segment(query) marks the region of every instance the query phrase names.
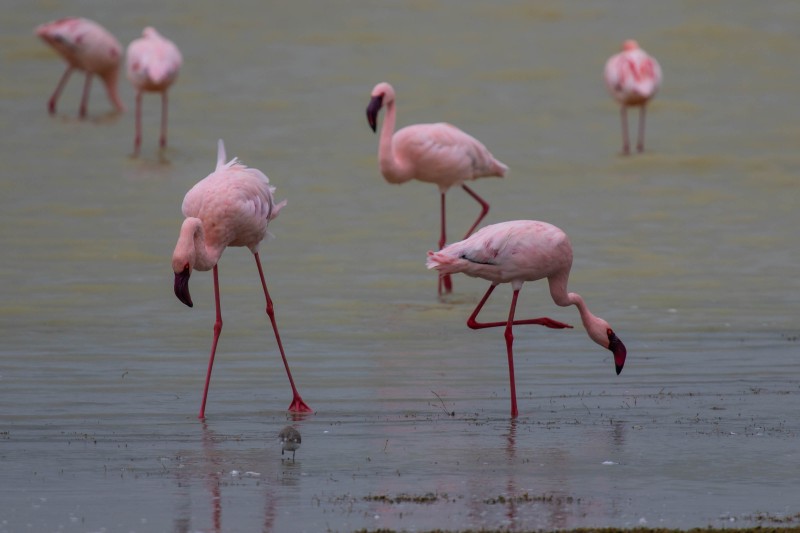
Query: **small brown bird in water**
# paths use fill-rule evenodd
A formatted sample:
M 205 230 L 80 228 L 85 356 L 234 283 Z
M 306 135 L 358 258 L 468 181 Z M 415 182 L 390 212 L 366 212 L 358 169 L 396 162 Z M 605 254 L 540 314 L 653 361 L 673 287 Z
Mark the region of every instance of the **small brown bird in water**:
M 283 455 L 285 451 L 292 451 L 292 461 L 294 462 L 296 450 L 300 447 L 301 441 L 301 436 L 298 430 L 291 426 L 286 426 L 279 432 L 279 439 L 281 443 L 281 454 Z

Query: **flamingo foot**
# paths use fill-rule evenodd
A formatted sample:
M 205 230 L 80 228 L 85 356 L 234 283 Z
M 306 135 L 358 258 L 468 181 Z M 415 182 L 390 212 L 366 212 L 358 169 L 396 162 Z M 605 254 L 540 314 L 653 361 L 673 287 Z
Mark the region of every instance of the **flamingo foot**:
M 296 413 L 308 413 L 313 411 L 302 399 L 299 394 L 295 394 L 293 400 L 288 409 L 288 411 Z

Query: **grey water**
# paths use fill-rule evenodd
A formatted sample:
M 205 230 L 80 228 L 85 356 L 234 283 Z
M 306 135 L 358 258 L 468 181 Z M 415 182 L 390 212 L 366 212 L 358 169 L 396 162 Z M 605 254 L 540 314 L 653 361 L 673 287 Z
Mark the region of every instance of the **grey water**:
M 478 2 L 474 1 L 346 2 L 11 1 L 0 20 L 2 39 L 0 221 L 0 531 L 350 531 L 360 529 L 565 529 L 583 526 L 722 527 L 785 524 L 798 518 L 798 402 L 800 398 L 799 106 L 800 6 L 797 2 Z M 464 324 L 488 283 L 455 276 L 453 294 L 440 300 L 424 254 L 438 242 L 438 192 L 427 184 L 388 185 L 377 172 L 377 140 L 363 114 L 373 85 L 388 80 L 398 92 L 398 125 L 448 120 L 483 141 L 511 170 L 506 178 L 479 180 L 473 187 L 492 204 L 485 224 L 520 218 L 546 220 L 567 230 L 576 251 L 570 285 L 628 346 L 626 369 L 616 377 L 610 354 L 588 340 L 574 309 L 554 306 L 543 282 L 524 285 L 517 316 L 547 316 L 576 325 L 571 331 L 518 326 L 514 331 L 519 417 L 511 420 L 503 329 L 471 331 Z M 215 315 L 211 274 L 192 276 L 193 310 L 174 298 L 170 259 L 182 218 L 180 207 L 184 192 L 214 169 L 217 138 L 224 138 L 229 154 L 265 172 L 287 204 L 260 250 L 284 345 L 298 388 L 315 413 L 294 419 L 285 411 L 292 397 L 267 317 L 254 260 L 245 248 L 228 249 L 219 264 L 224 324 L 204 422 L 197 419 Z M 157 151 L 159 98 L 146 94 L 142 156 L 133 159 L 133 90 L 123 77 L 120 89 L 129 111 L 115 116 L 98 83 L 93 88 L 87 121 L 76 119 L 83 78 L 74 75 L 54 117 L 45 104 L 65 66 L 32 32 L 35 25 L 70 14 L 97 19 L 126 45 L 150 24 L 181 47 L 185 65 L 171 93 L 169 148 Z M 646 153 L 621 158 L 619 113 L 603 87 L 602 64 L 629 37 L 660 59 L 664 87 L 649 108 Z M 473 221 L 479 206 L 459 189 L 448 194 L 451 240 Z M 291 422 L 304 436 L 294 462 L 281 456 L 277 433 Z M 501 287 L 481 315 L 504 319 L 511 289 Z

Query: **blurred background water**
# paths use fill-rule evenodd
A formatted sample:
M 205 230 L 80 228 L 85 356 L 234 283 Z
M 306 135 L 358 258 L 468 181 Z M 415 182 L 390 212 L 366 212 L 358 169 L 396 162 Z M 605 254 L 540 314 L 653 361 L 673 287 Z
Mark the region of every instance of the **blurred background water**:
M 0 211 L 2 258 L 0 265 L 0 531 L 348 531 L 356 529 L 504 528 L 508 529 L 651 525 L 673 527 L 769 524 L 797 516 L 798 405 L 798 187 L 800 4 L 793 2 L 519 2 L 427 1 L 405 2 L 127 2 L 11 0 L 0 22 L 2 45 Z M 519 419 L 511 421 L 502 330 L 468 331 L 464 322 L 488 284 L 457 276 L 452 297 L 436 298 L 436 276 L 424 268 L 425 253 L 438 240 L 438 192 L 428 184 L 387 185 L 376 168 L 377 136 L 368 129 L 364 112 L 372 86 L 387 80 L 397 89 L 398 125 L 447 120 L 480 139 L 511 169 L 506 179 L 481 179 L 473 186 L 493 207 L 484 223 L 523 218 L 549 221 L 568 231 L 576 252 L 570 284 L 628 345 L 628 365 L 615 377 L 610 355 L 593 344 L 580 329 L 515 328 Z M 220 262 L 223 330 L 204 424 L 197 417 L 214 316 L 212 276 L 198 272 L 192 279 L 193 310 L 182 305 L 173 295 L 170 259 L 182 218 L 180 207 L 184 193 L 214 168 L 217 138 L 224 138 L 229 154 L 265 172 L 288 203 L 261 252 L 283 339 L 298 388 L 316 414 L 288 420 L 289 388 L 266 316 L 254 262 L 246 249 L 228 249 Z M 45 106 L 65 64 L 32 34 L 37 24 L 67 15 L 87 16 L 103 24 L 126 45 L 151 24 L 181 48 L 185 66 L 170 93 L 170 147 L 157 152 L 159 98 L 146 94 L 142 156 L 133 160 L 133 90 L 122 76 L 121 92 L 129 112 L 116 116 L 96 82 L 85 121 L 76 119 L 83 77 L 74 75 L 51 118 Z M 602 84 L 602 64 L 630 37 L 659 59 L 665 74 L 663 88 L 649 109 L 646 154 L 621 158 L 618 111 Z M 543 283 L 524 286 L 518 316 L 548 316 L 580 326 L 576 309 L 555 307 Z M 475 201 L 455 189 L 447 197 L 453 236 L 478 214 Z M 281 459 L 276 433 L 293 421 L 305 439 L 294 463 Z M 511 290 L 503 286 L 482 315 L 505 318 Z

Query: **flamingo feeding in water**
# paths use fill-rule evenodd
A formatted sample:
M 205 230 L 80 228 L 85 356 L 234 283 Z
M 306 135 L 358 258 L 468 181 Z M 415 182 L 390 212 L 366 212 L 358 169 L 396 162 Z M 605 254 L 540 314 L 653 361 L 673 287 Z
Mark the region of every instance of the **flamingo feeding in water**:
M 453 186 L 458 185 L 480 204 L 481 212 L 464 237 L 469 236 L 489 211 L 489 204 L 464 183 L 482 177 L 503 177 L 509 168 L 494 157 L 481 142 L 451 124 L 445 123 L 417 124 L 405 127 L 395 132 L 396 113 L 395 104 L 395 91 L 389 83 L 381 82 L 372 89 L 371 99 L 366 111 L 368 122 L 373 131 L 377 131 L 377 115 L 382 107 L 387 108 L 380 134 L 379 147 L 379 164 L 381 173 L 389 183 L 400 184 L 413 179 L 438 185 L 441 198 L 441 229 L 439 249 L 447 242 L 446 235 L 445 194 Z M 439 293 L 453 291 L 449 274 L 439 277 Z
M 480 277 L 491 282 L 489 288 L 467 321 L 468 328 L 475 329 L 504 326 L 510 379 L 511 407 L 511 417 L 518 416 L 513 361 L 513 340 L 512 325 L 536 324 L 558 329 L 573 327 L 546 317 L 520 320 L 515 320 L 515 311 L 519 292 L 524 282 L 547 278 L 552 299 L 559 306 L 576 305 L 584 327 L 593 341 L 612 352 L 617 374 L 621 373 L 626 357 L 626 348 L 606 321 L 592 314 L 579 294 L 566 291 L 573 257 L 571 244 L 566 234 L 560 229 L 546 222 L 519 220 L 486 226 L 465 240 L 449 245 L 438 252 L 428 251 L 427 268 L 451 274 L 460 272 L 472 277 Z M 513 296 L 507 321 L 483 323 L 477 321 L 477 316 L 496 286 L 501 283 L 512 283 Z
M 100 77 L 106 88 L 109 99 L 118 112 L 124 111 L 125 107 L 119 96 L 117 87 L 118 71 L 122 55 L 122 48 L 119 42 L 110 32 L 94 21 L 84 18 L 68 17 L 40 25 L 35 30 L 36 35 L 58 52 L 67 63 L 67 67 L 48 102 L 49 114 L 55 114 L 58 98 L 74 70 L 85 71 L 85 81 L 79 111 L 80 118 L 84 118 L 87 113 L 92 77 L 96 75 Z
M 161 128 L 159 146 L 163 149 L 167 143 L 167 128 L 168 90 L 177 78 L 182 62 L 182 55 L 175 44 L 162 36 L 152 27 L 147 27 L 143 29 L 142 37 L 131 42 L 128 47 L 126 61 L 128 78 L 136 89 L 136 101 L 134 155 L 138 155 L 141 143 L 141 112 L 143 92 L 161 92 L 162 101 Z
M 611 95 L 621 106 L 621 117 L 623 144 L 622 151 L 623 155 L 629 154 L 630 150 L 628 131 L 627 107 L 639 107 L 639 124 L 637 146 L 637 152 L 643 152 L 644 148 L 645 117 L 646 107 L 649 101 L 654 97 L 660 86 L 662 78 L 662 74 L 660 66 L 656 59 L 641 49 L 635 40 L 626 40 L 623 44 L 622 51 L 608 59 L 604 71 L 605 83 Z
M 183 199 L 182 210 L 185 217 L 172 258 L 172 266 L 175 274 L 174 291 L 179 300 L 190 307 L 194 306 L 187 286 L 192 270 L 206 271 L 213 270 L 216 316 L 213 339 L 199 418 L 203 420 L 211 375 L 217 344 L 222 328 L 218 274 L 218 262 L 226 246 L 247 246 L 254 255 L 267 305 L 266 312 L 269 317 L 293 393 L 293 400 L 289 407 L 292 412 L 310 412 L 311 408 L 307 406 L 298 393 L 291 374 L 277 327 L 272 300 L 268 292 L 258 251 L 259 244 L 267 234 L 268 223 L 275 218 L 286 204 L 286 200 L 276 204 L 273 195 L 275 188 L 270 185 L 269 180 L 260 170 L 246 167 L 235 158 L 227 162 L 223 140 L 219 140 L 216 170 L 192 187 Z

